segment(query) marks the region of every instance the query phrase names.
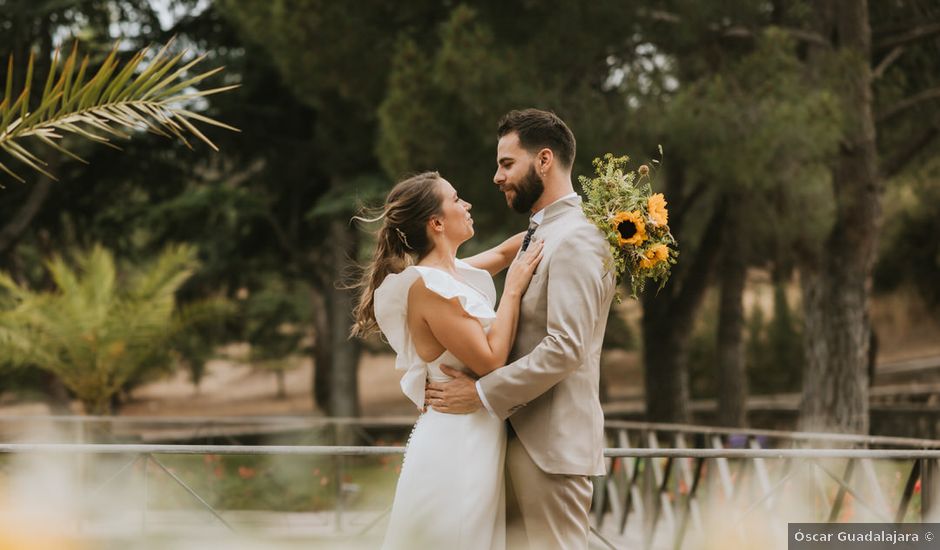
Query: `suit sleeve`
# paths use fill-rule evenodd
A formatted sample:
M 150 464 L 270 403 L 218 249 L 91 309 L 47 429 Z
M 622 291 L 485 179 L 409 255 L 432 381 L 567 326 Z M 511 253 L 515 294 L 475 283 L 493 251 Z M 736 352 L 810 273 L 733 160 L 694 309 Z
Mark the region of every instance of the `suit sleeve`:
M 606 243 L 592 225 L 569 234 L 551 255 L 547 275 L 547 334 L 529 354 L 506 366 L 492 372 L 478 381 L 478 387 L 495 415 L 504 420 L 519 408 L 548 390 L 582 365 L 598 322 L 605 323 L 607 318 L 606 306 L 614 286 L 613 276 L 604 265 L 609 253 Z

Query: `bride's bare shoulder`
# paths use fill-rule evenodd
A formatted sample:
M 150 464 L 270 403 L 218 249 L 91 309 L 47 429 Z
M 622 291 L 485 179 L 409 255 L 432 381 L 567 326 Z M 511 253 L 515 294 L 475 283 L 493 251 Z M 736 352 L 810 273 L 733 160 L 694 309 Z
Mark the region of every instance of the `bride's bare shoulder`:
M 466 317 L 467 314 L 461 305 L 458 297 L 448 298 L 429 288 L 422 277 L 418 277 L 411 285 L 408 291 L 408 305 L 409 317 L 414 313 L 423 316 L 453 313 Z

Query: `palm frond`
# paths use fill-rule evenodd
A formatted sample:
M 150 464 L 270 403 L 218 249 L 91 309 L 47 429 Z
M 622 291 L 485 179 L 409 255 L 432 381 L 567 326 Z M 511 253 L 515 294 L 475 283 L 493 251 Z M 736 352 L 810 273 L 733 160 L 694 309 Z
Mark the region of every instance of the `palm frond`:
M 112 146 L 111 138 L 128 139 L 133 131 L 145 130 L 167 137 L 178 139 L 191 148 L 186 136 L 194 136 L 216 151 L 218 147 L 195 126 L 191 120 L 239 132 L 235 127 L 187 109 L 186 105 L 193 100 L 233 89 L 239 85 L 231 85 L 202 90 L 194 88 L 197 84 L 221 71 L 222 67 L 191 75 L 191 70 L 206 58 L 203 54 L 183 64 L 187 51 L 169 55 L 170 41 L 149 58 L 151 48 L 142 49 L 121 66 L 116 45 L 91 77 L 87 55 L 79 62 L 77 44 L 63 61 L 56 50 L 41 96 L 33 110 L 30 106 L 33 81 L 34 56 L 29 57 L 23 90 L 16 94 L 13 87 L 14 59 L 9 59 L 3 99 L 0 103 L 0 150 L 36 171 L 55 178 L 45 170 L 46 163 L 23 144 L 27 138 L 33 138 L 74 159 L 85 162 L 62 144 L 62 138 L 69 134 Z M 26 181 L 0 160 L 0 171 L 21 182 Z
M 196 248 L 188 245 L 171 246 L 131 277 L 119 272 L 113 254 L 99 244 L 90 249 L 57 257 L 46 264 L 57 288 L 47 291 L 35 291 L 14 281 L 7 273 L 0 274 L 0 351 L 0 368 L 32 365 L 54 374 L 92 410 L 131 381 L 146 379 L 151 373 L 164 372 L 172 368 L 172 352 L 181 334 L 205 324 L 219 321 L 233 312 L 234 306 L 223 298 L 214 298 L 180 307 L 176 301 L 176 292 L 192 274 L 198 264 Z
M 193 273 L 199 266 L 197 249 L 190 244 L 167 245 L 162 254 L 152 262 L 132 274 L 129 283 L 130 291 L 135 299 L 151 299 L 155 300 L 162 296 L 173 296 L 179 288 Z

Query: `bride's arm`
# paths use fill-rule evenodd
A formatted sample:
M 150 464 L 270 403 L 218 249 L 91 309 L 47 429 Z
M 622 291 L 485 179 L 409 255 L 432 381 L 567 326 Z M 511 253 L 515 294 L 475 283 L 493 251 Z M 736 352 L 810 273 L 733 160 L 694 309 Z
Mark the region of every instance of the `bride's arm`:
M 543 242 L 530 247 L 526 254 L 514 263 L 508 274 L 504 291 L 496 312 L 496 318 L 488 333 L 484 332 L 479 321 L 465 312 L 457 298 L 447 299 L 427 288 L 420 278 L 409 292 L 409 311 L 417 315 L 426 323 L 435 339 L 446 349 L 479 376 L 487 374 L 505 364 L 515 337 L 521 298 L 542 256 Z
M 520 232 L 494 247 L 464 260 L 467 263 L 474 267 L 488 271 L 491 275 L 495 275 L 505 269 L 510 265 L 517 254 L 522 242 L 525 232 Z

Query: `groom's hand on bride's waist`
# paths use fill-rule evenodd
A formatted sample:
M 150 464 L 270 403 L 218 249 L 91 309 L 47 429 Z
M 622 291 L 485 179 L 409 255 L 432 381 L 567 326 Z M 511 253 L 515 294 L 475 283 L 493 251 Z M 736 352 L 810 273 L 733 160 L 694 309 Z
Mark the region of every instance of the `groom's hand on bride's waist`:
M 438 412 L 454 414 L 466 414 L 474 412 L 482 407 L 481 401 L 475 385 L 475 379 L 463 372 L 445 365 L 439 366 L 443 373 L 454 379 L 447 382 L 430 382 L 426 383 L 425 406 L 433 407 Z

